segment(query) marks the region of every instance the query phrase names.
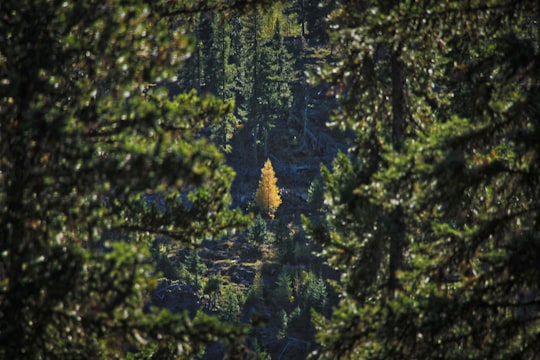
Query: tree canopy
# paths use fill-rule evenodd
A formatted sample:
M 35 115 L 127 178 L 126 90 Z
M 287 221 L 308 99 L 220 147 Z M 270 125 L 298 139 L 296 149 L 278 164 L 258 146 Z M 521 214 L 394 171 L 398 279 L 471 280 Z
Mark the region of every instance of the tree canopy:
M 296 0 L 288 3 L 264 1 L 28 0 L 6 0 L 0 4 L 0 357 L 5 359 L 86 358 L 275 358 L 450 359 L 534 359 L 540 352 L 540 34 L 540 7 L 536 1 Z M 262 154 L 279 166 L 281 194 L 269 159 L 262 168 L 254 203 L 273 220 L 279 207 L 279 222 L 249 214 Z M 298 213 L 307 211 L 303 227 Z
M 538 184 L 539 180 L 537 139 L 539 126 L 539 6 L 533 1 L 503 2 L 366 2 L 346 2 L 334 15 L 335 26 L 334 41 L 339 44 L 339 66 L 322 73 L 338 90 L 342 105 L 335 121 L 356 131 L 356 142 L 348 155 L 340 154 L 334 162 L 332 171 L 324 170 L 330 208 L 326 224 L 312 229 L 313 236 L 323 242 L 331 263 L 342 268 L 346 274 L 342 300 L 331 321 L 319 320 L 320 355 L 327 358 L 350 357 L 381 359 L 426 358 L 533 358 L 539 351 L 539 289 Z
M 154 282 L 146 251 L 151 235 L 160 234 L 188 244 L 195 244 L 206 236 L 217 235 L 228 228 L 246 223 L 238 211 L 229 210 L 231 199 L 229 189 L 234 174 L 215 147 L 198 134 L 202 127 L 232 112 L 230 104 L 191 92 L 172 97 L 162 87 L 149 91 L 150 85 L 173 78 L 194 46 L 192 39 L 182 34 L 181 28 L 174 31 L 161 13 L 165 8 L 151 6 L 144 1 L 75 1 L 4 1 L 0 11 L 0 78 L 0 226 L 3 235 L 0 244 L 0 358 L 50 358 L 98 356 L 106 358 L 122 356 L 131 351 L 142 351 L 149 343 L 154 354 L 182 356 L 197 353 L 219 336 L 236 338 L 244 330 L 223 325 L 201 314 L 195 319 L 154 309 L 143 310 Z

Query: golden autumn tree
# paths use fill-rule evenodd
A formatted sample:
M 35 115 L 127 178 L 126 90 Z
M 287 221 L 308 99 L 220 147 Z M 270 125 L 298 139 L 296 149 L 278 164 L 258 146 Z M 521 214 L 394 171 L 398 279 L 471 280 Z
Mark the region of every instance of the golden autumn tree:
M 257 205 L 261 210 L 269 215 L 273 219 L 276 211 L 282 202 L 277 185 L 277 180 L 271 161 L 267 159 L 261 171 L 261 177 L 258 188 L 255 195 L 255 201 Z

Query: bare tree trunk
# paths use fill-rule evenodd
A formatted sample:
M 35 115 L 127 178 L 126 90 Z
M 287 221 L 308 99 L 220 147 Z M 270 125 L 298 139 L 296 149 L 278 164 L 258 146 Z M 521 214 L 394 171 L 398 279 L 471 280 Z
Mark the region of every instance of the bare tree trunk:
M 258 163 L 258 146 L 257 142 L 259 126 L 258 124 L 254 126 L 253 133 L 253 142 L 254 156 L 254 160 L 256 166 Z
M 306 16 L 304 4 L 304 0 L 301 0 L 301 12 L 302 16 L 301 25 L 301 35 L 303 39 L 305 36 L 305 28 Z
M 255 119 L 257 123 L 255 126 L 253 135 L 254 157 L 255 165 L 259 164 L 258 163 L 258 146 L 257 141 L 259 128 L 258 109 L 259 111 L 258 100 L 259 95 L 257 90 L 258 88 L 258 66 L 259 59 L 258 50 L 258 19 L 257 14 L 254 14 L 254 49 L 253 78 L 253 82 L 252 105 L 251 114 Z
M 225 96 L 226 82 L 226 69 L 227 61 L 226 46 L 225 21 L 226 21 L 223 14 L 221 14 L 220 17 L 221 32 L 222 62 L 222 96 L 222 100 L 224 101 L 226 100 Z M 224 143 L 225 144 L 226 142 L 226 138 Z
M 306 83 L 304 87 L 305 91 L 305 104 L 303 114 L 303 146 L 307 145 L 306 144 L 306 139 L 308 123 L 308 114 L 307 116 L 309 101 L 309 95 L 307 83 Z
M 394 150 L 398 152 L 402 151 L 404 139 L 405 126 L 406 108 L 404 96 L 405 76 L 402 62 L 399 58 L 401 51 L 399 50 L 392 54 L 391 62 L 392 90 L 392 122 L 392 139 Z
M 264 158 L 267 159 L 268 157 L 268 129 L 266 128 L 263 129 L 264 133 Z

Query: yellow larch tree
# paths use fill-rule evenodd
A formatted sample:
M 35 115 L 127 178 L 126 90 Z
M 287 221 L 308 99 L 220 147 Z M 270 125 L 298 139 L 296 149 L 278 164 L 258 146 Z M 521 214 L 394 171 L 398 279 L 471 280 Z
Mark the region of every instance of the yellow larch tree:
M 277 180 L 271 161 L 267 159 L 261 171 L 261 177 L 258 188 L 255 194 L 255 201 L 257 205 L 261 210 L 269 215 L 272 220 L 279 206 L 282 202 L 277 185 Z

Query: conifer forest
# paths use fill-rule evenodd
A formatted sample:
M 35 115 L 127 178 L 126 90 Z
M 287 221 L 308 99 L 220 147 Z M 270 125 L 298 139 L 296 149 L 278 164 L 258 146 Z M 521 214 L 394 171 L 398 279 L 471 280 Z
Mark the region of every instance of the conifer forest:
M 540 200 L 540 114 L 540 3 L 532 0 L 292 0 L 288 1 L 252 0 L 1 0 L 0 11 L 0 359 L 540 359 Z

